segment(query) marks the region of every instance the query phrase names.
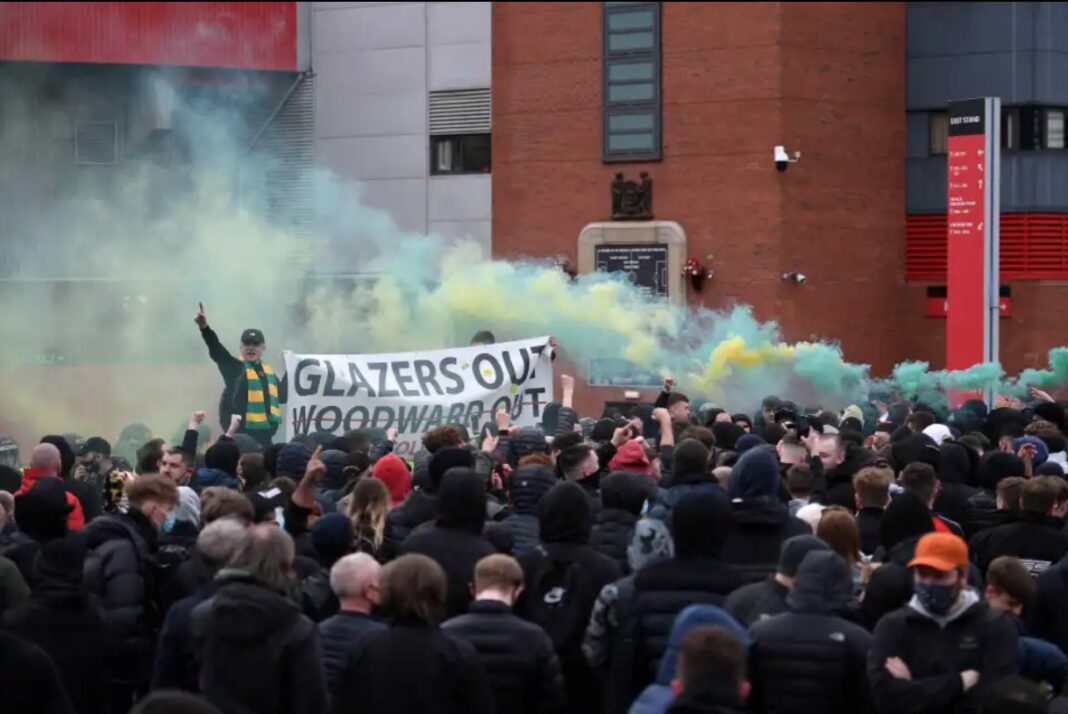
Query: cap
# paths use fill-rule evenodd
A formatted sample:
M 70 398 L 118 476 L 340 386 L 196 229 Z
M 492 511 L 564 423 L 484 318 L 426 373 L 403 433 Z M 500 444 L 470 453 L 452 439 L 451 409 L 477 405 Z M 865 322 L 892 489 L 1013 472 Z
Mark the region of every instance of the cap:
M 261 345 L 265 343 L 265 339 L 262 331 L 252 328 L 244 330 L 241 336 L 241 343 L 244 344 Z
M 936 533 L 927 534 L 921 537 L 916 547 L 914 558 L 909 562 L 907 567 L 923 566 L 944 572 L 949 572 L 962 568 L 967 568 L 969 563 L 967 544 L 958 536 L 948 533 Z
M 78 456 L 84 456 L 90 453 L 96 453 L 100 454 L 106 458 L 111 456 L 111 446 L 108 441 L 101 437 L 94 436 L 89 438 L 82 443 L 78 451 Z

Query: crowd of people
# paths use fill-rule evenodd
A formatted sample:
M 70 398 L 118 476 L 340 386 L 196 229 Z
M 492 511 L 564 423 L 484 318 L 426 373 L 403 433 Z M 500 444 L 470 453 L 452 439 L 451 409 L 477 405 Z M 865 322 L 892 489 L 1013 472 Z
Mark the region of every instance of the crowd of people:
M 654 405 L 598 419 L 580 417 L 572 407 L 573 378 L 561 376 L 562 396 L 538 426 L 515 427 L 503 411 L 476 436 L 460 423 L 429 429 L 411 463 L 392 453 L 397 433 L 365 429 L 274 443 L 285 386 L 251 349 L 235 359 L 220 346 L 200 312 L 197 321 L 226 381 L 225 434 L 212 439 L 203 412 L 195 412 L 178 444 L 139 431 L 131 461 L 101 437 L 45 436 L 21 469 L 0 466 L 0 711 L 57 714 L 216 712 L 231 714 L 549 713 L 600 714 L 963 712 L 1004 714 L 1068 710 L 1061 692 L 1068 680 L 1068 408 L 1040 391 L 1028 402 L 1001 397 L 991 408 L 976 399 L 950 411 L 878 391 L 862 403 L 832 413 L 768 396 L 754 413 L 733 413 L 711 403 L 697 407 L 668 380 Z M 263 335 L 252 329 L 242 341 L 262 348 Z

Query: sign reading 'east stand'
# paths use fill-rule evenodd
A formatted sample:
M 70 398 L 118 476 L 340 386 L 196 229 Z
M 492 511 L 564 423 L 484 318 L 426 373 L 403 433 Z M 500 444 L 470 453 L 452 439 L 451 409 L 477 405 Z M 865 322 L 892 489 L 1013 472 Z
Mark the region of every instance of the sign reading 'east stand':
M 287 373 L 290 377 L 289 399 L 286 408 L 287 439 L 321 430 L 339 435 L 349 430 L 370 427 L 398 430 L 399 435 L 393 451 L 402 455 L 417 451 L 423 432 L 445 424 L 462 424 L 474 432 L 500 409 L 508 410 L 515 425 L 530 426 L 540 423 L 544 406 L 552 400 L 552 364 L 548 336 L 527 340 L 425 352 L 367 355 L 304 355 L 284 352 Z

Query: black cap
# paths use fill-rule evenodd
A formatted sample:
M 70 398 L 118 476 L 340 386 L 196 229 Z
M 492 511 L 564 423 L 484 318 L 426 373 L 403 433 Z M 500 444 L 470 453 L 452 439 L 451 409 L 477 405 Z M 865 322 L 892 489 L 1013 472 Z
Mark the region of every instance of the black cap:
M 90 453 L 98 453 L 108 459 L 111 455 L 111 446 L 108 441 L 101 437 L 91 437 L 82 443 L 78 451 L 78 456 L 84 456 Z
M 244 330 L 241 336 L 241 344 L 261 345 L 265 343 L 265 339 L 262 331 L 252 328 Z

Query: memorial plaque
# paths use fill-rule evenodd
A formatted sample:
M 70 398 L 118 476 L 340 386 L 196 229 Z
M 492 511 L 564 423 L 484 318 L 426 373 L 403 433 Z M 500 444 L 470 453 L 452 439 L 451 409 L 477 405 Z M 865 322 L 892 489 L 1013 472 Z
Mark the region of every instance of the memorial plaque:
M 667 297 L 669 293 L 667 269 L 668 263 L 668 246 L 664 244 L 645 244 L 630 243 L 626 244 L 603 244 L 594 246 L 595 269 L 600 272 L 617 273 L 625 273 L 628 280 L 639 288 L 642 294 L 659 297 Z

